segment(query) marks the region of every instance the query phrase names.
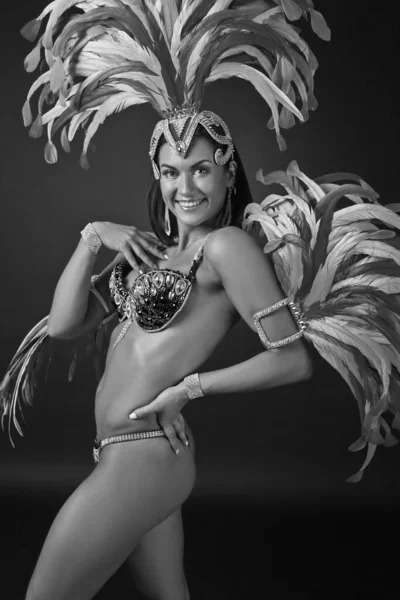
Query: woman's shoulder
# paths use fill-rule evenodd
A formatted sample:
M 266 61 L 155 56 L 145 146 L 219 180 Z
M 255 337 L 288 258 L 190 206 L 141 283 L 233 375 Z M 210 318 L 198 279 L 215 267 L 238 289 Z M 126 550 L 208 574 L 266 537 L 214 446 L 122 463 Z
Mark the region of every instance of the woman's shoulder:
M 204 249 L 205 256 L 212 262 L 222 257 L 227 257 L 228 255 L 235 256 L 244 253 L 257 251 L 262 252 L 256 240 L 251 234 L 236 226 L 228 226 L 215 231 L 206 242 Z
M 243 286 L 248 284 L 248 278 L 269 275 L 270 268 L 267 260 L 262 248 L 252 235 L 236 226 L 229 226 L 214 232 L 207 241 L 204 250 L 204 256 L 218 280 L 224 285 L 230 281 L 236 279 L 243 282 Z

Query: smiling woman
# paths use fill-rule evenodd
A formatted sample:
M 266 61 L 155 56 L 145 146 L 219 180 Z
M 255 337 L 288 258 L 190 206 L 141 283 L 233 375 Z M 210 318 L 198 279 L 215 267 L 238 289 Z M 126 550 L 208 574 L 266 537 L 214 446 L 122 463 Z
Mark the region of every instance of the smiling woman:
M 311 181 L 291 162 L 288 171 L 258 177 L 264 183 L 283 184 L 286 195 L 271 194 L 260 204 L 253 204 L 244 170 L 227 125 L 217 114 L 200 109 L 205 84 L 235 76 L 249 80 L 271 109 L 271 125 L 281 149 L 285 146 L 280 129 L 294 125 L 294 116 L 303 122 L 316 106 L 313 90 L 316 59 L 291 22 L 307 16 L 315 33 L 327 41 L 330 30 L 311 0 L 260 1 L 158 0 L 56 0 L 22 30 L 28 39 L 40 38 L 24 64 L 30 71 L 40 64 L 42 73 L 30 89 L 22 114 L 34 138 L 47 126 L 46 160 L 52 164 L 58 159 L 53 134 L 61 128 L 61 145 L 67 150 L 79 126 L 85 130 L 81 166 L 88 168 L 87 153 L 93 135 L 108 115 L 132 105 L 150 102 L 162 117 L 153 130 L 149 152 L 153 176 L 148 201 L 152 232 L 140 232 L 133 226 L 97 220 L 82 229 L 81 238 L 57 284 L 50 312 L 23 340 L 0 387 L 3 415 L 21 431 L 18 421 L 20 402 L 31 403 L 37 361 L 51 338 L 78 339 L 90 333 L 107 356 L 95 399 L 96 438 L 93 450 L 95 468 L 60 509 L 46 538 L 27 592 L 26 600 L 90 600 L 125 560 L 131 565 L 137 586 L 147 599 L 190 600 L 183 564 L 182 505 L 193 489 L 196 473 L 193 435 L 181 412 L 188 402 L 202 396 L 262 390 L 308 379 L 312 373 L 309 342 L 342 374 L 358 401 L 363 429 L 357 448 L 368 446 L 367 459 L 354 480 L 360 479 L 379 442 L 392 443 L 390 427 L 381 415 L 384 410 L 400 411 L 396 394 L 400 386 L 400 308 L 390 295 L 400 293 L 400 253 L 382 242 L 393 233 L 379 230 L 376 221 L 400 230 L 400 217 L 377 203 L 375 193 L 361 180 L 346 173 L 351 183 L 340 185 L 342 174 Z M 258 338 L 262 351 L 243 362 L 210 372 L 197 372 L 240 318 Z M 101 274 L 94 274 L 97 256 L 102 247 L 119 253 Z M 268 239 L 262 251 L 251 234 L 255 223 Z M 29 98 L 41 87 L 37 116 L 33 124 Z M 260 417 L 248 402 L 246 417 L 249 432 Z M 356 203 L 334 214 L 339 199 Z M 112 323 L 111 337 L 100 338 L 106 324 Z
M 160 147 L 159 158 L 161 177 L 160 182 L 161 192 L 168 210 L 174 214 L 178 224 L 178 235 L 182 245 L 181 249 L 192 241 L 184 239 L 189 235 L 195 240 L 198 234 L 198 226 L 215 228 L 217 219 L 227 201 L 228 195 L 234 185 L 237 165 L 235 161 L 231 160 L 228 167 L 215 164 L 213 158 L 213 149 L 211 143 L 204 139 L 196 139 L 190 152 L 190 159 L 178 156 L 166 142 Z
M 242 222 L 245 208 L 252 200 L 250 188 L 244 168 L 238 151 L 235 146 L 232 160 L 222 166 L 216 164 L 214 158 L 215 152 L 227 148 L 210 136 L 202 125 L 198 125 L 194 134 L 191 149 L 191 164 L 188 164 L 186 174 L 179 172 L 179 161 L 181 157 L 174 152 L 162 137 L 155 157 L 161 168 L 161 180 L 152 177 L 147 199 L 149 211 L 149 218 L 153 231 L 162 242 L 170 245 L 178 235 L 177 211 L 182 205 L 177 205 L 175 197 L 167 206 L 163 196 L 163 190 L 174 190 L 173 182 L 178 179 L 180 186 L 185 185 L 189 187 L 178 197 L 182 200 L 186 199 L 199 198 L 203 187 L 220 173 L 221 183 L 221 188 L 219 192 L 219 208 L 213 203 L 214 224 L 216 228 L 229 223 L 240 227 Z M 228 222 L 229 214 L 226 214 L 224 223 L 224 212 L 229 206 L 229 194 L 231 194 L 230 218 Z M 170 232 L 166 233 L 165 222 L 170 218 Z M 199 196 L 196 190 L 197 186 L 199 190 Z M 211 209 L 210 204 L 205 209 Z M 194 172 L 196 167 L 201 169 Z M 196 140 L 202 144 L 195 144 Z M 225 177 L 225 183 L 221 182 Z M 179 214 L 183 214 L 182 208 Z M 229 187 L 227 183 L 229 177 Z

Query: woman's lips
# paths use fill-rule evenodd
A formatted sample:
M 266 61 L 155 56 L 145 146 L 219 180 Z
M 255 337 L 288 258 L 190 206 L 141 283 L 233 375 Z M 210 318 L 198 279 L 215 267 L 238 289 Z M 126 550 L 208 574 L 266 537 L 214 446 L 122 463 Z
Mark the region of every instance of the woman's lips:
M 206 200 L 204 197 L 203 199 L 186 201 L 176 201 L 181 209 L 186 211 L 189 210 L 193 210 L 201 206 Z
M 205 200 L 207 198 L 195 198 L 191 199 L 187 199 L 183 200 L 184 199 L 179 200 L 177 199 L 174 201 L 180 203 L 191 202 L 197 202 Z

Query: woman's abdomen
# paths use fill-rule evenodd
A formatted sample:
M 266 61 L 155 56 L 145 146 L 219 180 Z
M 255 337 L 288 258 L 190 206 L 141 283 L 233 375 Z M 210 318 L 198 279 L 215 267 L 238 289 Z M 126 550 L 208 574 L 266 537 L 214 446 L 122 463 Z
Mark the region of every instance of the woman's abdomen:
M 99 439 L 122 433 L 159 429 L 157 418 L 155 413 L 137 420 L 130 419 L 129 414 L 136 408 L 149 404 L 157 395 L 155 392 L 151 395 L 151 384 L 146 391 L 141 386 L 137 385 L 133 382 L 116 382 L 112 377 L 107 379 L 100 392 L 96 397 L 95 406 L 95 415 L 97 434 Z
M 102 438 L 120 433 L 150 430 L 159 428 L 157 417 L 154 413 L 143 419 L 133 420 L 129 419 L 129 414 L 136 408 L 145 406 L 154 400 L 164 390 L 177 384 L 187 375 L 196 371 L 210 355 L 223 336 L 233 323 L 232 311 L 222 312 L 208 304 L 206 313 L 204 303 L 199 301 L 198 305 L 192 307 L 193 315 L 190 320 L 178 317 L 172 326 L 153 335 L 143 331 L 133 322 L 123 338 L 113 347 L 122 325 L 116 327 L 112 334 L 104 377 L 97 391 L 95 411 L 98 437 Z M 205 321 L 210 326 L 204 327 Z

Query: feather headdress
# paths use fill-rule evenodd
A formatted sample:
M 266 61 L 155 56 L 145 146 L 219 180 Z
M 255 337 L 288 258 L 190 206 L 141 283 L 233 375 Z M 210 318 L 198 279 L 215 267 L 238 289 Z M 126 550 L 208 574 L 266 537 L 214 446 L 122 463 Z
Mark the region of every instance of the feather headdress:
M 347 480 L 355 482 L 361 479 L 364 470 L 372 458 L 379 443 L 390 447 L 398 442 L 391 432 L 391 428 L 400 430 L 400 251 L 388 242 L 400 228 L 400 204 L 382 206 L 377 200 L 378 196 L 360 177 L 346 173 L 337 173 L 311 180 L 292 162 L 286 172 L 278 171 L 264 177 L 261 171 L 256 176 L 264 184 L 279 184 L 285 188 L 286 195 L 270 194 L 261 204 L 251 203 L 245 209 L 243 228 L 249 231 L 257 222 L 260 226 L 260 235 L 265 235 L 268 240 L 263 252 L 271 254 L 277 276 L 288 299 L 300 305 L 306 319 L 306 326 L 303 335 L 317 350 L 344 378 L 357 401 L 361 420 L 361 436 L 349 449 L 355 451 L 368 446 L 367 457 L 359 472 Z M 390 426 L 382 415 L 386 410 L 395 415 Z M 354 205 L 338 208 L 338 202 L 345 199 Z
M 24 122 L 33 137 L 40 136 L 45 126 L 48 139 L 45 149 L 45 160 L 50 163 L 57 162 L 57 150 L 53 140 L 54 134 L 61 129 L 61 146 L 68 152 L 70 143 L 80 126 L 85 132 L 81 162 L 82 167 L 88 168 L 87 151 L 93 135 L 108 116 L 133 105 L 150 103 L 163 118 L 154 130 L 150 148 L 152 164 L 158 141 L 162 134 L 177 152 L 185 155 L 195 128 L 194 122 L 203 124 L 211 136 L 228 146 L 227 153 L 215 157 L 219 165 L 228 160 L 233 151 L 230 133 L 224 122 L 214 113 L 202 114 L 200 110 L 205 85 L 220 79 L 238 77 L 249 81 L 268 104 L 272 114 L 268 126 L 275 129 L 280 149 L 286 147 L 280 129 L 293 126 L 296 118 L 303 122 L 317 105 L 313 90 L 313 78 L 317 65 L 316 59 L 292 22 L 304 17 L 310 18 L 312 28 L 322 39 L 329 40 L 330 34 L 322 15 L 314 9 L 312 0 L 178 0 L 53 0 L 38 17 L 23 28 L 22 34 L 32 42 L 39 36 L 35 47 L 25 59 L 25 68 L 31 72 L 39 65 L 44 71 L 32 85 L 23 108 Z M 37 117 L 33 120 L 30 104 L 31 96 L 40 89 Z

